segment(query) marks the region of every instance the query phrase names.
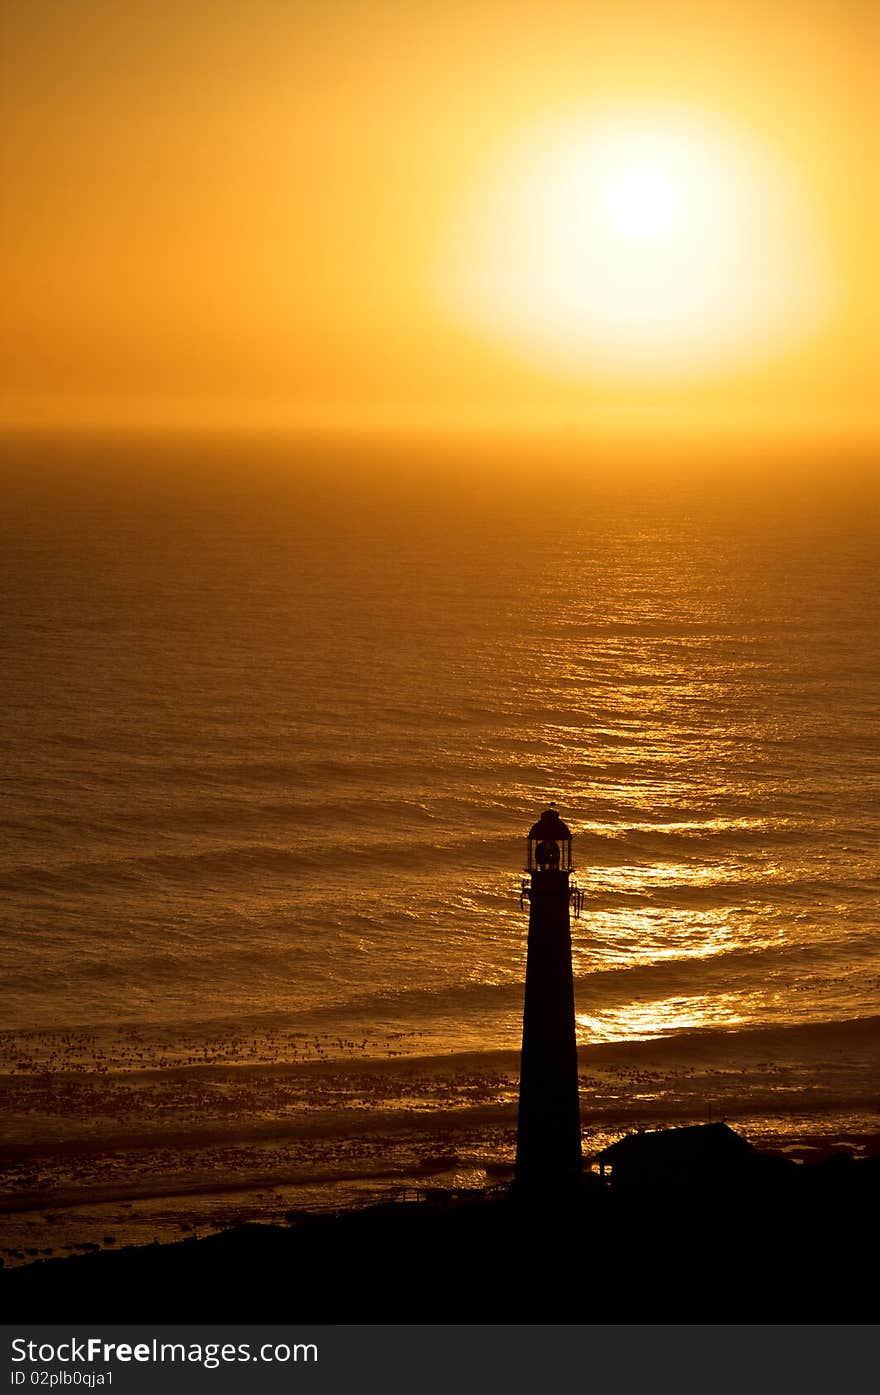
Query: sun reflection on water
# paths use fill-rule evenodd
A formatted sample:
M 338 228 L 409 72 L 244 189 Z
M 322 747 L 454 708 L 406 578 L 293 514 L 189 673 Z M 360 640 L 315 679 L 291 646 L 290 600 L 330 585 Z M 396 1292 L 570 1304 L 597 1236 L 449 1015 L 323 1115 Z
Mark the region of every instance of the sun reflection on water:
M 777 930 L 770 926 L 759 927 L 736 906 L 692 909 L 629 904 L 601 909 L 588 906 L 583 920 L 575 923 L 572 946 L 574 972 L 582 974 L 604 969 L 622 968 L 674 960 L 708 959 L 739 950 L 754 952 L 771 946 L 777 939 Z
M 689 886 L 709 886 L 736 880 L 740 871 L 739 864 L 732 862 L 718 862 L 711 865 L 701 865 L 690 862 L 663 861 L 646 864 L 606 867 L 591 874 L 591 880 L 594 890 L 608 889 L 638 894 L 659 888 Z
M 740 1005 L 732 997 L 713 995 L 675 996 L 649 1002 L 631 1002 L 619 1007 L 602 1010 L 593 1015 L 582 1013 L 576 1015 L 579 1042 L 600 1042 L 654 1039 L 685 1030 L 731 1027 L 741 1024 L 745 1019 L 737 1009 Z

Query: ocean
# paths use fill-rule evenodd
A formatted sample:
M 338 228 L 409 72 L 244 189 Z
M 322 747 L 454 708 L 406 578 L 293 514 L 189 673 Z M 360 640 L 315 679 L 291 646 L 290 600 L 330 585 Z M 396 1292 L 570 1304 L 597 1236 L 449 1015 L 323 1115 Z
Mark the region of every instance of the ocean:
M 177 1234 L 358 1200 L 393 1186 L 480 1185 L 505 1176 L 512 1158 L 527 919 L 518 902 L 527 828 L 552 800 L 570 825 L 584 908 L 572 931 L 586 1153 L 638 1126 L 726 1117 L 754 1141 L 802 1156 L 833 1141 L 859 1151 L 876 1135 L 880 1052 L 878 712 L 880 705 L 880 492 L 873 462 L 840 458 L 615 459 L 570 439 L 546 444 L 128 439 L 7 442 L 0 535 L 0 725 L 4 748 L 0 834 L 3 1137 L 2 1233 L 7 1260 Z

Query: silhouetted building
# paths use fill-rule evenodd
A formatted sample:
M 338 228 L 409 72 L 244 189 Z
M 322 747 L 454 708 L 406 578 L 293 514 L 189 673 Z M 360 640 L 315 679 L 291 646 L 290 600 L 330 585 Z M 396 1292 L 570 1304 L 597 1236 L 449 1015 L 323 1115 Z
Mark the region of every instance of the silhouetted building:
M 523 894 L 530 902 L 516 1158 L 516 1189 L 521 1192 L 534 1190 L 549 1198 L 580 1182 L 582 1164 L 570 925 L 570 902 L 581 894 L 571 887 L 572 840 L 570 831 L 551 806 L 530 830 L 527 841 L 527 878 L 523 882 Z
M 602 1177 L 610 1176 L 613 1185 L 663 1185 L 700 1184 L 730 1180 L 752 1170 L 760 1156 L 751 1144 L 723 1122 L 636 1133 L 619 1140 L 595 1156 Z

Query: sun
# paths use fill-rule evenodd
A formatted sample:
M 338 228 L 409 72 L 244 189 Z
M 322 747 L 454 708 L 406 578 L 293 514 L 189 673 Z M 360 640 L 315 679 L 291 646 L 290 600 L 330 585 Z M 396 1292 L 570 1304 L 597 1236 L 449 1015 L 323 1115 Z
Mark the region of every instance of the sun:
M 674 227 L 681 214 L 681 190 L 662 168 L 636 165 L 622 169 L 609 183 L 605 200 L 605 212 L 611 225 L 626 238 L 650 239 L 669 233 Z
M 514 141 L 465 200 L 444 248 L 440 292 L 445 312 L 493 341 L 562 371 L 651 376 L 696 375 L 775 351 L 809 333 L 825 313 L 827 281 L 810 212 L 784 165 L 757 141 L 700 114 L 606 112 L 564 116 L 541 122 Z

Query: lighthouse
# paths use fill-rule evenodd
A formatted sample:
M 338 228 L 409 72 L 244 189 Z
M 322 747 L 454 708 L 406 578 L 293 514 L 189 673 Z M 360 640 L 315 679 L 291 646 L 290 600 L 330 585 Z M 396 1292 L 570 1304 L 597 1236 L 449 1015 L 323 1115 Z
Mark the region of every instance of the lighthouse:
M 579 911 L 581 893 L 571 885 L 573 836 L 552 805 L 531 828 L 527 840 L 527 861 L 521 894 L 530 901 L 516 1156 L 516 1191 L 555 1197 L 578 1186 L 582 1164 L 570 923 L 572 899 Z

